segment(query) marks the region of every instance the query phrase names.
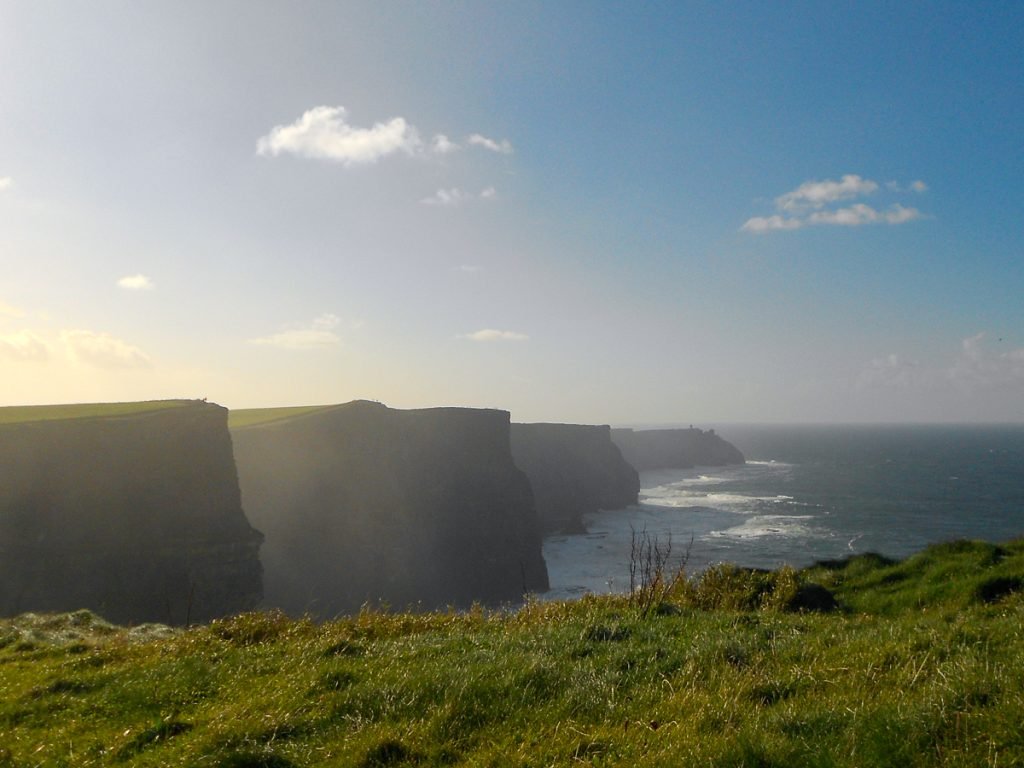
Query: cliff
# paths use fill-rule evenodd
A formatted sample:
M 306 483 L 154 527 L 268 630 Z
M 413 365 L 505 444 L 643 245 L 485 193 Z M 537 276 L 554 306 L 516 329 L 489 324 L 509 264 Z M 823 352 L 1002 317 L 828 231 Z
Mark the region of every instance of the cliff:
M 529 477 L 543 528 L 548 531 L 580 532 L 584 530 L 583 515 L 601 509 L 619 509 L 638 502 L 639 480 L 636 470 L 625 461 L 618 447 L 611 441 L 609 426 L 538 423 L 540 424 L 512 424 L 512 453 L 516 463 Z
M 239 421 L 250 425 L 232 430 L 244 504 L 252 520 L 267 535 L 263 552 L 266 604 L 296 614 L 307 612 L 324 617 L 357 610 L 367 601 L 401 607 L 416 604 L 426 607 L 519 600 L 525 592 L 547 590 L 548 582 L 533 497 L 526 476 L 514 466 L 509 448 L 509 413 L 501 411 L 449 408 L 400 411 L 373 402 L 357 401 L 262 423 L 240 414 Z
M 0 409 L 0 614 L 11 615 L 24 611 L 62 611 L 87 608 L 120 623 L 203 621 L 254 607 L 261 597 L 261 572 L 258 557 L 261 535 L 251 527 L 243 514 L 225 408 L 199 401 L 170 401 L 153 403 Z
M 620 449 L 626 460 L 639 471 L 664 468 L 687 468 L 695 466 L 717 466 L 746 463 L 743 454 L 734 446 L 717 435 L 713 429 L 706 431 L 692 428 L 686 429 L 661 429 L 647 430 L 613 429 L 610 437 Z

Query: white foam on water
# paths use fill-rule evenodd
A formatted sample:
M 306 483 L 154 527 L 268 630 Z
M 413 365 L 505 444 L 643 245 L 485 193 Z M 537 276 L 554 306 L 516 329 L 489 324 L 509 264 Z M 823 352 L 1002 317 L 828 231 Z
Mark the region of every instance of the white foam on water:
M 809 515 L 757 515 L 749 518 L 739 525 L 728 528 L 724 530 L 711 532 L 708 537 L 715 538 L 739 539 L 744 540 L 771 537 L 794 538 L 807 538 L 815 536 L 815 530 L 805 522 L 814 518 Z

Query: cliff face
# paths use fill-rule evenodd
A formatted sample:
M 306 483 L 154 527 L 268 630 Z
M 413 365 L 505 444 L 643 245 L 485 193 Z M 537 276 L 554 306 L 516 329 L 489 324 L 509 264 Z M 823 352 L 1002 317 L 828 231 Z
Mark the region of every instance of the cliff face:
M 119 623 L 203 621 L 256 606 L 261 596 L 261 570 L 258 557 L 261 535 L 250 526 L 243 512 L 227 422 L 227 409 L 199 401 L 133 414 L 0 424 L 0 613 L 10 615 L 25 611 L 65 611 L 87 607 Z
M 509 449 L 509 417 L 508 412 L 454 408 L 401 411 L 359 400 L 294 418 L 232 430 L 245 508 L 253 521 L 267 535 L 263 552 L 266 604 L 296 614 L 307 612 L 323 617 L 354 611 L 369 600 L 401 607 L 418 603 L 425 607 L 517 600 L 526 592 L 547 590 L 548 581 L 532 494 L 526 476 L 514 466 Z
M 639 484 L 637 471 L 625 461 L 619 449 L 611 440 L 609 426 L 554 424 L 512 424 L 512 452 L 516 463 L 528 476 L 535 495 L 539 516 L 546 531 L 583 532 L 583 515 L 601 509 L 618 509 L 637 503 Z
M 744 463 L 745 459 L 740 451 L 717 435 L 713 430 L 704 431 L 699 429 L 666 429 L 646 430 L 616 429 L 612 430 L 611 438 L 620 449 L 626 460 L 639 471 L 666 468 L 687 468 L 695 466 L 719 466 Z

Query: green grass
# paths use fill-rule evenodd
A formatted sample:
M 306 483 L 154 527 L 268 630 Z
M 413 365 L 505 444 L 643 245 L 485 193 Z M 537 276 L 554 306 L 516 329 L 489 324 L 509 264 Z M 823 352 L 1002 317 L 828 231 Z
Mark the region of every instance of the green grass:
M 300 406 L 254 409 L 229 410 L 228 423 L 229 429 L 234 429 L 265 424 L 272 422 L 295 418 L 319 411 L 330 409 L 338 407 L 337 405 L 318 405 L 314 406 Z
M 128 416 L 185 406 L 197 402 L 192 400 L 160 400 L 152 401 L 113 403 L 69 404 L 29 406 L 16 406 L 0 407 L 0 425 L 55 420 L 101 418 Z
M 321 625 L 268 613 L 247 614 L 184 631 L 114 629 L 84 611 L 61 617 L 28 617 L 0 622 L 0 766 L 277 766 L 789 766 L 1004 766 L 1024 764 L 1024 591 L 1024 541 L 995 546 L 977 543 L 940 545 L 898 564 L 867 556 L 797 572 L 788 569 L 767 574 L 721 566 L 658 597 L 653 611 L 641 597 L 593 597 L 570 603 L 531 602 L 518 611 L 409 614 L 368 611 Z M 831 613 L 794 612 L 792 599 L 808 582 L 827 583 L 842 605 Z

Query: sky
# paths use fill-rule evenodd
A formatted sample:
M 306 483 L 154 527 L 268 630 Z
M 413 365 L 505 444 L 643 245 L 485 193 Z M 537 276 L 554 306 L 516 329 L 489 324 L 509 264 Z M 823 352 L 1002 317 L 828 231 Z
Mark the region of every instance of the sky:
M 515 420 L 632 424 L 756 422 L 1022 422 L 1024 406 L 1024 4 L 1018 2 L 710 3 L 670 2 L 329 2 L 0 0 L 0 405 L 203 397 L 231 408 L 336 403 L 364 397 L 402 408 L 456 405 L 508 409 Z

